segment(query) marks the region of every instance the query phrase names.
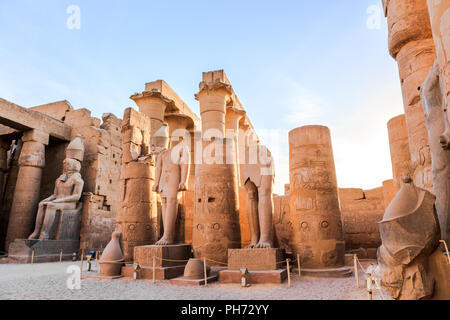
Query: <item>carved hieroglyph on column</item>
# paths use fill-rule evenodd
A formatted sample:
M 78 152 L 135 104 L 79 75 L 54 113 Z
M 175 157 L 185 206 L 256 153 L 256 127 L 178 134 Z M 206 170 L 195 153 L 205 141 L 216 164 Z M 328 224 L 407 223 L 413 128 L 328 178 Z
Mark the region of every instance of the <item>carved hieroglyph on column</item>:
M 194 256 L 197 258 L 206 258 L 212 260 L 208 262 L 212 265 L 221 265 L 214 262 L 227 263 L 228 253 L 228 249 L 236 248 L 240 248 L 241 241 L 240 237 L 239 216 L 237 208 L 237 200 L 236 167 L 234 163 L 228 164 L 224 161 L 223 164 L 197 164 L 196 172 L 195 195 L 195 212 L 193 224 L 194 228 L 193 233 L 193 242 Z M 223 158 L 225 158 L 228 149 L 228 157 L 233 157 L 233 141 L 228 139 L 223 140 L 203 143 L 204 150 L 212 147 L 217 151 L 223 149 Z
M 424 111 L 427 118 L 427 125 L 432 159 L 433 179 L 433 192 L 436 197 L 436 201 L 435 205 L 440 224 L 442 240 L 450 241 L 450 150 L 444 150 L 441 145 L 440 141 L 440 137 L 446 126 L 445 120 L 446 114 L 442 105 L 444 103 L 439 78 L 439 66 L 436 59 L 435 63 L 422 87 L 421 94 Z
M 446 150 L 450 150 L 450 71 L 450 2 L 442 0 L 427 0 L 430 17 L 433 36 L 436 49 L 436 53 L 439 67 L 441 89 L 443 94 L 443 104 L 442 106 L 446 115 L 445 119 L 446 123 L 445 131 L 441 134 L 440 139 L 443 146 Z
M 426 0 L 382 0 L 388 21 L 389 41 L 389 50 L 391 55 L 398 63 L 403 96 L 404 106 L 409 139 L 412 167 L 414 171 L 414 180 L 417 185 L 431 191 L 432 187 L 431 159 L 424 113 L 421 105 L 419 89 L 426 77 L 435 59 L 435 52 Z
M 194 254 L 196 258 L 206 258 L 222 263 L 227 263 L 228 249 L 240 247 L 240 235 L 238 205 L 238 192 L 234 142 L 230 139 L 225 139 L 225 122 L 226 108 L 232 94 L 232 87 L 227 83 L 212 80 L 212 82 L 200 82 L 200 92 L 195 96 L 200 103 L 200 109 L 202 121 L 202 133 L 203 145 L 201 163 L 196 165 L 195 202 L 195 208 L 193 236 L 193 242 Z M 218 264 L 210 261 L 212 265 Z
M 405 115 L 401 115 L 391 119 L 388 123 L 388 128 L 391 158 L 394 181 L 394 187 L 395 193 L 399 191 L 402 183 L 402 179 L 407 176 L 411 176 L 412 172 L 411 169 L 411 164 L 410 149 L 408 137 L 408 131 L 406 123 Z
M 328 128 L 323 126 L 306 126 L 295 129 L 289 133 L 290 154 L 290 203 L 291 211 L 290 215 L 293 231 L 292 248 L 295 254 L 300 254 L 302 268 L 315 269 L 323 269 L 340 267 L 344 266 L 344 238 L 339 205 L 337 184 L 330 132 Z
M 9 244 L 16 239 L 27 239 L 33 230 L 35 221 L 39 198 L 41 180 L 42 176 L 42 170 L 45 166 L 45 147 L 49 142 L 49 135 L 43 132 L 36 130 L 32 130 L 24 133 L 22 138 L 23 142 L 22 151 L 19 160 L 19 169 L 15 191 L 9 221 L 5 249 L 9 250 Z

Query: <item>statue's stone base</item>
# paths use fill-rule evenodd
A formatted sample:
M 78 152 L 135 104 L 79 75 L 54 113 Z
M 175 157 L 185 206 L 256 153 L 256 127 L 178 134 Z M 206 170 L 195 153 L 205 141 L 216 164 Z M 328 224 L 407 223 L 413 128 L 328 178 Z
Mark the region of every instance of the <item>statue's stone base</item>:
M 195 286 L 201 286 L 205 285 L 205 279 L 194 279 L 196 280 L 189 279 L 185 279 L 184 277 L 181 277 L 170 280 L 170 283 L 176 285 Z M 219 277 L 218 273 L 212 273 L 211 275 L 207 277 L 207 282 L 208 284 L 217 281 Z
M 247 275 L 247 284 L 282 284 L 287 278 L 287 269 L 277 269 L 279 270 L 255 271 L 250 271 Z M 225 270 L 220 272 L 219 277 L 220 283 L 225 284 L 240 284 L 242 279 L 240 271 L 232 270 Z
M 57 262 L 62 258 L 63 261 L 68 261 L 73 259 L 74 252 L 78 256 L 80 242 L 78 240 L 74 241 L 68 240 L 26 240 L 18 239 L 10 244 L 8 257 L 9 263 L 18 263 L 29 264 L 33 259 L 33 263 Z M 62 257 L 61 254 L 61 249 L 62 251 Z
M 178 277 L 184 273 L 184 269 L 192 254 L 192 250 L 191 245 L 179 244 L 180 245 L 157 246 L 155 245 L 135 247 L 134 252 L 134 263 L 139 265 L 141 269 L 139 274 L 139 278 L 149 280 L 153 279 L 153 273 L 155 273 L 155 280 L 166 280 Z M 122 268 L 122 275 L 126 277 L 132 277 L 133 275 L 134 269 L 132 265 L 128 265 Z M 155 261 L 155 266 L 152 265 Z
M 220 283 L 241 283 L 241 269 L 248 269 L 247 280 L 247 284 L 280 284 L 287 278 L 286 259 L 286 254 L 284 249 L 264 249 L 228 249 L 228 270 L 221 271 L 219 277 Z
M 249 271 L 255 271 L 276 270 L 281 268 L 285 266 L 286 255 L 284 249 L 228 249 L 228 270 L 239 270 L 246 267 Z
M 353 272 L 351 268 L 347 267 L 340 267 L 342 268 L 322 269 L 306 269 L 302 268 L 300 273 L 304 276 L 318 277 L 329 278 L 343 278 L 352 276 Z

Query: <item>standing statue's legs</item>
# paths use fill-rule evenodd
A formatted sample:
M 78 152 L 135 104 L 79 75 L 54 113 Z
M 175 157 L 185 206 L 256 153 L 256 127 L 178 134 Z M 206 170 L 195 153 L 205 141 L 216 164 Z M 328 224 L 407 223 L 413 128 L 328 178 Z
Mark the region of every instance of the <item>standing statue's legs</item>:
M 273 178 L 272 176 L 263 176 L 262 178 L 261 185 L 258 189 L 258 204 L 259 220 L 261 232 L 261 237 L 259 242 L 257 246 L 259 248 L 272 248 L 273 244 L 272 238 L 273 218 L 272 184 Z
M 40 203 L 39 206 L 36 220 L 34 232 L 30 235 L 28 239 L 31 240 L 35 240 L 39 238 L 41 231 L 42 226 L 44 219 L 47 206 L 46 204 L 42 203 Z
M 245 189 L 246 187 L 248 197 L 247 198 L 247 211 L 250 231 L 251 233 L 251 242 L 248 248 L 254 248 L 258 244 L 260 236 L 260 230 L 258 218 L 258 191 L 254 183 L 249 180 L 245 184 Z
M 162 202 L 163 210 L 163 218 L 164 234 L 161 240 L 157 241 L 156 245 L 169 245 L 174 244 L 175 240 L 175 232 L 176 222 L 178 210 L 178 205 L 177 198 L 163 198 Z

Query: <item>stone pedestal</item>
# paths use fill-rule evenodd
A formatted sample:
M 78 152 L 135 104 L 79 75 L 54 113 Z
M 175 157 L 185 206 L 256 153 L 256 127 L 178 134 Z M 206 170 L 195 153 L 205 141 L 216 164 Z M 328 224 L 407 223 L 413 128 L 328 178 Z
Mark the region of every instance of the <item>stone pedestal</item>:
M 247 269 L 248 271 L 247 279 L 249 284 L 278 284 L 283 282 L 287 278 L 286 259 L 285 249 L 230 249 L 228 252 L 228 270 L 220 271 L 220 283 L 241 283 L 241 269 Z
M 134 263 L 139 265 L 141 269 L 139 275 L 139 279 L 145 279 L 149 280 L 153 279 L 153 261 L 155 261 L 155 280 L 166 280 L 175 278 L 183 274 L 186 265 L 191 256 L 192 248 L 191 250 L 191 245 L 183 244 L 178 245 L 160 246 L 145 246 L 135 247 L 134 252 Z M 132 277 L 133 275 L 134 269 L 132 265 L 128 265 L 122 268 L 122 275 L 126 277 Z
M 10 262 L 27 264 L 32 262 L 33 250 L 34 254 L 33 263 L 39 263 L 56 262 L 60 261 L 61 255 L 61 249 L 62 251 L 62 260 L 67 261 L 72 260 L 74 252 L 78 257 L 79 245 L 79 240 L 31 240 L 17 239 L 10 244 L 8 258 Z

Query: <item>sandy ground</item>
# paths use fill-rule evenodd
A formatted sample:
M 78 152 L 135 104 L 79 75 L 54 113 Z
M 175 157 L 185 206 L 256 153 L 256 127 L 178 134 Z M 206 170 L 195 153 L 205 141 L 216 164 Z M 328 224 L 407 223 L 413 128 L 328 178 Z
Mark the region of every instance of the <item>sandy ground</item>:
M 175 286 L 170 284 L 166 281 L 159 281 L 154 284 L 150 281 L 126 279 L 112 280 L 83 279 L 80 290 L 69 290 L 66 283 L 70 274 L 66 273 L 68 267 L 74 265 L 79 267 L 80 263 L 66 262 L 60 263 L 36 264 L 32 265 L 0 264 L 0 300 L 59 300 L 63 299 L 72 300 L 177 300 L 271 300 L 368 300 L 365 288 L 365 274 L 360 274 L 361 288 L 356 288 L 356 282 L 354 277 L 341 279 L 337 278 L 332 279 L 292 276 L 292 287 L 288 288 L 287 280 L 283 285 L 254 285 L 249 288 L 243 288 L 235 284 L 221 285 L 216 282 L 205 287 Z M 374 299 L 380 300 L 389 298 L 385 291 L 382 298 L 378 290 L 375 290 Z M 91 275 L 84 271 L 83 277 Z M 88 270 L 85 263 L 83 270 Z M 94 262 L 93 269 L 98 268 Z

